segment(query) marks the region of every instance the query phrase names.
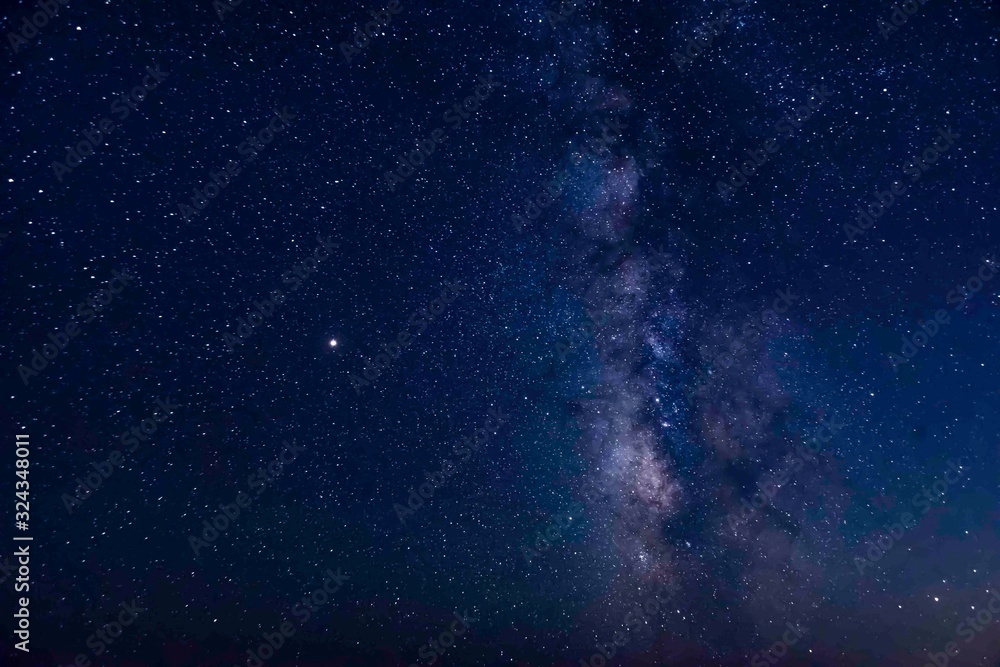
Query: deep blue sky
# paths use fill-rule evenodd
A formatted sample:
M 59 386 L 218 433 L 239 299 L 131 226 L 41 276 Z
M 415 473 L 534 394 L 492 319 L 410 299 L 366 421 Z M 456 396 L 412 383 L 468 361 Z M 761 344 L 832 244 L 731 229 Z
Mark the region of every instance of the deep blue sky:
M 0 177 L 4 192 L 0 247 L 8 392 L 0 410 L 8 442 L 17 431 L 31 435 L 32 652 L 13 651 L 9 621 L 0 641 L 17 665 L 70 664 L 92 634 L 135 597 L 150 610 L 95 665 L 237 665 L 332 568 L 351 577 L 268 665 L 427 665 L 420 649 L 467 609 L 477 620 L 436 665 L 579 665 L 623 627 L 623 616 L 665 584 L 679 594 L 614 657 L 618 665 L 744 665 L 800 620 L 809 629 L 782 665 L 919 665 L 954 640 L 962 649 L 951 665 L 1000 665 L 1000 625 L 991 622 L 967 644 L 955 628 L 998 588 L 998 280 L 991 280 L 959 310 L 947 299 L 997 253 L 997 8 L 985 0 L 929 1 L 885 40 L 877 24 L 894 10 L 884 2 L 584 2 L 557 21 L 558 4 L 404 3 L 387 28 L 347 63 L 340 46 L 382 5 L 246 0 L 220 18 L 208 0 L 185 3 L 70 3 L 15 52 L 5 36 Z M 70 515 L 64 497 L 169 395 L 182 406 Z M 795 446 L 833 414 L 844 426 L 750 521 L 733 530 L 726 519 L 780 470 L 793 467 Z M 878 561 L 859 574 L 855 559 L 959 458 L 965 475 Z M 392 504 L 404 502 L 498 406 L 510 418 L 402 525 Z M 350 379 L 401 333 L 421 329 L 411 318 L 456 280 L 468 285 L 371 385 L 355 392 Z M 188 539 L 242 491 L 255 499 L 196 559 Z M 83 163 L 58 180 L 51 166 L 106 116 L 118 125 Z M 27 385 L 17 369 L 73 318 L 81 333 Z M 776 135 L 780 146 L 727 202 L 718 196 L 717 182 Z M 898 178 L 909 187 L 865 234 L 849 241 L 844 228 Z M 439 127 L 448 139 L 392 191 L 383 175 Z M 942 307 L 951 317 L 909 363 L 894 371 L 888 357 Z M 234 159 L 242 168 L 198 216 L 186 222 L 178 208 Z M 287 298 L 232 352 L 223 339 L 275 288 Z M 77 304 L 100 291 L 115 270 L 135 277 L 91 322 L 75 315 Z M 247 477 L 277 457 L 288 439 L 306 447 L 258 497 Z M 821 84 L 833 92 L 792 137 L 779 136 L 776 126 Z M 732 19 L 681 72 L 676 64 L 698 27 L 729 9 Z M 157 66 L 169 74 L 125 118 L 116 118 L 113 103 Z M 250 161 L 239 147 L 285 107 L 297 117 Z M 916 182 L 904 170 L 939 134 L 948 127 L 959 137 Z M 575 157 L 558 193 L 526 231 L 511 223 Z M 583 508 L 566 534 L 528 564 L 524 550 L 572 507 Z M 443 114 L 472 94 L 481 76 L 493 76 L 497 86 L 456 129 Z M 292 292 L 285 273 L 315 253 L 318 236 L 340 245 Z M 798 301 L 756 336 L 738 334 L 772 305 L 776 290 L 792 290 Z M 617 118 L 626 126 L 603 156 L 579 150 Z M 4 35 L 38 8 L 21 1 L 3 10 Z M 736 338 L 744 346 L 730 366 L 713 360 Z M 0 592 L 5 611 L 16 604 L 9 578 Z M 707 378 L 707 389 L 689 403 L 684 391 Z M 13 462 L 0 487 L 13 496 Z M 588 483 L 606 490 L 584 503 Z M 562 359 L 557 343 L 579 341 Z

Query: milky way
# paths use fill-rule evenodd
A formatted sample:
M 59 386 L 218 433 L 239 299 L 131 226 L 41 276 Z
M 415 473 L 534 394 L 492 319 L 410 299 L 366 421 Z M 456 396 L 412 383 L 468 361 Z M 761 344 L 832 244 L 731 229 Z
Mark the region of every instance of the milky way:
M 370 5 L 299 0 L 105 3 L 23 0 L 5 5 L 0 278 L 7 380 L 0 422 L 31 442 L 30 467 L 0 469 L 8 532 L 31 532 L 31 589 L 0 596 L 8 615 L 30 597 L 31 654 L 13 646 L 11 614 L 0 641 L 1 664 L 323 667 L 798 667 L 986 666 L 999 664 L 1000 615 L 985 617 L 1000 582 L 998 515 L 1000 282 L 985 272 L 996 261 L 999 6 L 986 0 L 821 3 L 805 0 L 427 2 L 388 0 Z M 148 609 L 103 648 L 94 643 L 127 606 Z M 16 560 L 0 553 L 0 584 L 13 593 Z

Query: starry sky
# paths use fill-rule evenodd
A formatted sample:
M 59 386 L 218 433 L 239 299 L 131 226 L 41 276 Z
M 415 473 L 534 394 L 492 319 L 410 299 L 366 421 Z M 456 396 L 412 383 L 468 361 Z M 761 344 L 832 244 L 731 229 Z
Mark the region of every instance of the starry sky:
M 0 309 L 4 322 L 3 439 L 31 436 L 30 476 L 16 477 L 13 455 L 0 480 L 9 514 L 0 541 L 30 533 L 30 653 L 15 648 L 14 545 L 1 551 L 5 665 L 393 667 L 679 665 L 1000 665 L 1000 560 L 1000 443 L 998 169 L 1000 7 L 988 0 L 886 2 L 786 0 L 333 3 L 281 0 L 102 3 L 5 3 L 0 156 Z M 14 527 L 15 481 L 30 479 L 30 529 Z M 259 647 L 283 626 L 292 628 L 264 660 Z

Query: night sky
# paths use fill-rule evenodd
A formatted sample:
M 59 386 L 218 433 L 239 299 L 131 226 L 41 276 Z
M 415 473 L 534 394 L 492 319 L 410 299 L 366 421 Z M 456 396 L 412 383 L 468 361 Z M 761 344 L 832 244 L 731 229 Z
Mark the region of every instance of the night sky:
M 0 663 L 26 666 L 577 667 L 633 666 L 1000 666 L 1000 339 L 999 6 L 987 0 L 810 0 L 321 3 L 275 0 L 122 2 L 39 0 L 4 3 L 0 122 L 0 307 L 5 378 L 0 423 L 9 454 L 0 475 L 5 520 L 0 535 Z M 29 472 L 16 477 L 16 434 L 29 436 Z M 15 635 L 22 596 L 30 597 L 30 643 Z M 16 550 L 30 544 L 30 573 L 19 593 Z M 29 491 L 30 521 L 15 523 L 15 492 Z

